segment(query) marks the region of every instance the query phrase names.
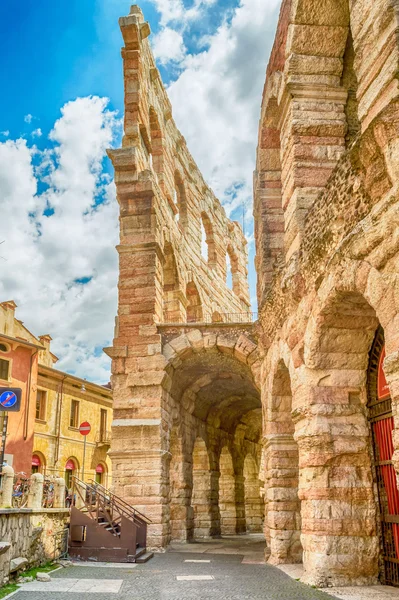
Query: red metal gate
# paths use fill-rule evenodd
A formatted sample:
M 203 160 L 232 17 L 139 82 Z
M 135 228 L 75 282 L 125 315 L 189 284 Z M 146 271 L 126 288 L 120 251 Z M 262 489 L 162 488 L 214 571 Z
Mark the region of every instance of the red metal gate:
M 374 458 L 374 463 L 377 481 L 380 513 L 382 553 L 384 562 L 384 570 L 381 577 L 384 584 L 399 586 L 399 495 L 395 470 L 392 463 L 392 457 L 394 449 L 392 435 L 394 424 L 392 413 L 392 404 L 389 390 L 382 367 L 385 355 L 383 330 L 379 327 L 370 354 L 368 376 L 368 399 L 369 419 L 372 431 Z

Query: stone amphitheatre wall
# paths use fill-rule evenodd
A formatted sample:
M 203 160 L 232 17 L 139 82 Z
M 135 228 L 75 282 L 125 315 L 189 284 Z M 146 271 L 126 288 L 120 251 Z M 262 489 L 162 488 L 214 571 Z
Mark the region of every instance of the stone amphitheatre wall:
M 122 274 L 125 280 L 120 288 L 121 305 L 125 294 L 130 313 L 132 293 L 137 295 L 137 313 L 155 313 L 157 321 L 185 321 L 191 303 L 193 307 L 191 320 L 202 320 L 198 317 L 211 318 L 214 313 L 240 313 L 249 311 L 249 295 L 247 279 L 247 242 L 238 223 L 230 221 L 220 203 L 205 182 L 188 149 L 184 138 L 177 128 L 172 116 L 172 109 L 155 63 L 148 40 L 149 26 L 138 7 L 133 6 L 129 16 L 119 20 L 125 44 L 123 50 L 125 93 L 125 114 L 123 148 L 108 152 L 114 164 L 118 199 L 121 209 L 121 243 L 119 248 Z M 148 271 L 148 264 L 143 264 L 145 273 L 140 281 L 128 270 L 134 266 L 140 269 L 140 261 L 149 256 L 150 247 L 155 254 L 152 266 L 154 273 Z M 232 289 L 226 283 L 227 255 L 231 259 Z M 201 246 L 206 242 L 208 259 L 203 258 Z M 206 240 L 202 241 L 201 225 L 204 229 Z M 120 310 L 119 325 L 125 316 Z M 133 253 L 135 265 L 131 264 Z
M 379 574 L 381 549 L 376 491 L 368 417 L 366 384 L 369 353 L 378 325 L 384 329 L 387 356 L 384 365 L 392 399 L 395 422 L 393 460 L 398 471 L 399 442 L 397 412 L 399 396 L 399 312 L 398 299 L 399 245 L 398 241 L 399 177 L 398 3 L 390 0 L 325 0 L 287 0 L 282 3 L 281 16 L 263 95 L 255 183 L 255 214 L 262 365 L 261 390 L 264 419 L 264 455 L 267 508 L 267 534 L 270 540 L 271 563 L 298 562 L 303 558 L 306 582 L 318 585 L 336 585 L 374 582 Z
M 171 539 L 185 540 L 229 531 L 262 530 L 263 514 L 259 480 L 261 416 L 259 391 L 254 380 L 259 376 L 259 359 L 252 329 L 247 274 L 247 243 L 238 223 L 230 221 L 220 203 L 206 184 L 172 118 L 172 110 L 153 58 L 148 39 L 150 31 L 139 8 L 133 5 L 129 16 L 119 20 L 124 41 L 125 122 L 122 149 L 108 151 L 114 166 L 120 214 L 119 275 L 119 299 L 113 347 L 105 350 L 112 358 L 112 379 L 114 410 L 111 456 L 115 491 L 153 520 L 149 529 L 148 546 L 156 548 L 165 547 Z M 232 290 L 227 283 L 227 256 L 231 264 Z M 248 326 L 228 328 L 235 320 Z M 205 242 L 208 256 L 201 252 Z

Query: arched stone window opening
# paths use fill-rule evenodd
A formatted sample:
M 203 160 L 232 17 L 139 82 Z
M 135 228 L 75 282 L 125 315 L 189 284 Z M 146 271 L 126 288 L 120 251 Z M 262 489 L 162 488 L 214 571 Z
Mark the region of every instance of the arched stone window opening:
M 154 170 L 158 174 L 164 170 L 163 155 L 163 140 L 162 131 L 159 122 L 158 117 L 154 108 L 150 106 L 149 118 L 150 116 L 151 148 L 152 152 L 150 160 L 150 165 Z
M 149 162 L 150 162 L 150 158 L 152 151 L 151 144 L 146 127 L 142 124 L 141 123 L 139 127 L 140 131 L 141 147 L 143 151 L 144 155 L 148 161 Z
M 191 482 L 187 481 L 188 467 L 189 466 L 184 456 L 182 440 L 176 425 L 171 430 L 169 451 L 171 455 L 169 470 L 170 517 L 170 539 L 174 541 L 186 541 L 193 535 L 192 526 L 188 519 L 190 504 L 190 496 Z
M 164 248 L 163 282 L 163 318 L 164 322 L 181 322 L 184 318 L 184 313 L 185 313 L 182 295 L 180 291 L 179 279 L 177 267 L 172 245 L 168 242 L 166 242 Z
M 207 262 L 208 262 L 208 246 L 205 228 L 203 222 L 202 218 L 201 221 L 201 255 L 203 259 Z
M 201 255 L 208 263 L 212 268 L 216 265 L 216 254 L 214 236 L 212 224 L 208 216 L 205 212 L 201 212 Z
M 274 378 L 270 411 L 268 417 L 270 432 L 266 458 L 267 464 L 266 484 L 269 500 L 267 506 L 268 523 L 271 555 L 269 560 L 271 564 L 298 563 L 302 562 L 301 527 L 301 504 L 298 496 L 299 474 L 299 461 L 298 446 L 294 438 L 295 429 L 291 414 L 292 408 L 292 396 L 289 372 L 283 361 L 279 361 Z
M 193 510 L 194 530 L 194 538 L 205 538 L 210 537 L 212 529 L 211 482 L 210 466 L 208 453 L 206 445 L 202 438 L 197 438 L 194 445 L 193 454 L 193 482 L 191 504 Z
M 174 201 L 179 213 L 176 214 L 176 220 L 180 223 L 182 227 L 186 227 L 187 223 L 187 200 L 185 188 L 182 178 L 179 172 L 176 170 L 175 175 Z
M 350 31 L 349 31 L 343 62 L 343 70 L 341 80 L 341 84 L 348 92 L 348 96 L 345 109 L 347 124 L 347 131 L 345 139 L 347 148 L 351 145 L 360 133 L 361 127 L 358 115 L 358 103 L 357 98 L 358 82 L 354 66 L 355 54 L 353 44 L 353 39 Z
M 203 313 L 201 301 L 197 287 L 193 282 L 188 282 L 186 289 L 187 307 L 186 311 L 187 317 L 187 322 L 201 322 L 203 319 Z
M 212 314 L 212 323 L 218 323 L 223 322 L 223 317 L 221 313 L 217 311 L 214 311 Z
M 226 275 L 226 282 L 228 286 L 235 294 L 239 295 L 240 290 L 238 268 L 238 259 L 232 247 L 233 246 L 228 245 L 226 253 L 226 268 L 227 266 Z
M 235 483 L 235 476 L 233 462 L 231 454 L 226 445 L 222 450 L 219 462 L 220 473 L 219 484 L 219 503 L 220 517 L 221 535 L 231 535 L 237 532 L 236 496 Z
M 264 504 L 263 499 L 261 496 L 261 483 L 259 479 L 259 469 L 254 458 L 251 454 L 247 454 L 244 461 L 245 500 L 246 530 L 251 533 L 263 533 L 264 517 Z

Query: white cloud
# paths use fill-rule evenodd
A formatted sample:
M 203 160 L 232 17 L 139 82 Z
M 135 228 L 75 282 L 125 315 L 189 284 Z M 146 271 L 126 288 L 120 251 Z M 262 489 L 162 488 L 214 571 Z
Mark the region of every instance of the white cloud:
M 32 122 L 33 116 L 30 114 L 28 114 L 24 116 L 24 121 L 29 124 Z
M 39 128 L 38 128 L 34 130 L 31 134 L 32 137 L 41 137 L 42 135 L 42 130 Z
M 0 299 L 13 298 L 18 305 L 18 316 L 36 334 L 49 333 L 53 336 L 52 350 L 62 358 L 56 366 L 95 381 L 106 382 L 109 377 L 109 359 L 98 350 L 112 339 L 113 318 L 116 313 L 117 255 L 114 247 L 118 239 L 118 214 L 114 185 L 102 176 L 102 164 L 106 148 L 111 146 L 113 137 L 119 126 L 115 113 L 107 111 L 107 99 L 92 97 L 78 99 L 65 105 L 61 117 L 55 124 L 50 136 L 54 145 L 41 154 L 24 139 L 0 143 L 0 202 L 2 213 L 0 224 L 0 239 L 5 239 L 1 254 L 8 260 L 1 262 Z M 47 184 L 47 189 L 37 194 L 39 180 Z M 78 282 L 82 279 L 89 282 L 84 284 Z M 9 227 L 16 222 L 18 227 Z
M 252 177 L 255 164 L 255 156 L 261 99 L 268 57 L 274 37 L 280 0 L 241 0 L 230 21 L 222 23 L 214 35 L 207 36 L 208 49 L 200 53 L 186 56 L 179 66 L 183 69 L 177 80 L 169 86 L 168 91 L 173 107 L 174 117 L 205 177 L 230 214 L 242 204 L 246 206 L 246 219 L 250 218 L 252 207 Z
M 155 58 L 162 64 L 164 65 L 170 62 L 180 62 L 184 58 L 186 50 L 184 43 L 182 34 L 173 29 L 167 27 L 162 30 L 153 38 L 152 43 Z
M 1 136 L 8 137 L 10 135 L 10 131 L 8 130 L 4 130 L 6 131 L 1 131 L 0 134 Z

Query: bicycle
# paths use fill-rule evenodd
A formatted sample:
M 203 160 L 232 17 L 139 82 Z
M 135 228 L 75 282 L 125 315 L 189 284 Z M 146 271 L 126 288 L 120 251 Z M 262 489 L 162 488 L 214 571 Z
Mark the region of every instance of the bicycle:
M 26 475 L 26 473 L 22 472 L 20 473 L 16 473 L 14 478 L 14 482 L 12 496 L 12 508 L 23 508 L 27 505 L 28 501 L 29 490 L 30 484 L 30 479 Z

